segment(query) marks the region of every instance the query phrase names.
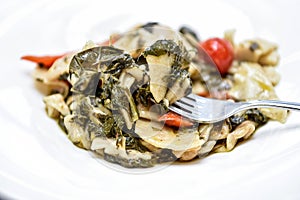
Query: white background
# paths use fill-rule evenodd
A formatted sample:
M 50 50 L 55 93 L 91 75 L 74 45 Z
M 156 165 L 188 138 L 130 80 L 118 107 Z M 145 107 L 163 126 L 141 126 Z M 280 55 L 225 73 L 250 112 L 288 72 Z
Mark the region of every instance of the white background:
M 30 75 L 35 66 L 19 59 L 23 54 L 53 54 L 81 48 L 87 40 L 101 41 L 107 38 L 110 33 L 117 31 L 124 31 L 135 24 L 150 21 L 158 21 L 176 28 L 183 24 L 191 25 L 203 39 L 214 36 L 222 36 L 223 30 L 235 28 L 237 32 L 237 40 L 258 36 L 278 43 L 280 47 L 281 63 L 278 69 L 282 75 L 281 83 L 277 89 L 280 99 L 300 102 L 299 77 L 300 51 L 299 44 L 300 28 L 298 22 L 300 5 L 298 1 L 285 0 L 265 1 L 258 0 L 244 1 L 233 0 L 219 1 L 142 1 L 90 1 L 78 0 L 68 1 L 48 0 L 2 1 L 0 3 L 0 56 L 1 60 L 0 89 L 0 196 L 22 199 L 127 199 L 139 198 L 148 199 L 300 199 L 300 132 L 300 113 L 292 113 L 285 125 L 273 121 L 259 130 L 252 138 L 229 153 L 211 155 L 203 159 L 187 163 L 141 170 L 130 170 L 108 164 L 104 161 L 95 158 L 89 153 L 74 146 L 65 136 L 53 120 L 49 119 L 45 113 L 41 95 L 34 89 Z

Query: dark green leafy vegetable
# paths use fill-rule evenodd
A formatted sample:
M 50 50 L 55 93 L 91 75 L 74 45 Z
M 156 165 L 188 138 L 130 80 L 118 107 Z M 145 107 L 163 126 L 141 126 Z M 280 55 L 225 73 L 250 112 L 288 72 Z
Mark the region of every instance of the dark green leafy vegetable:
M 183 69 L 182 69 L 178 66 L 173 66 L 172 69 L 170 76 L 168 77 L 169 81 L 169 83 L 168 87 L 171 87 L 175 81 L 177 81 L 181 82 L 185 80 L 186 79 L 190 79 L 190 76 L 187 70 Z
M 146 160 L 141 158 L 133 159 L 129 159 L 129 160 L 117 155 L 111 155 L 104 153 L 104 159 L 110 162 L 119 164 L 125 167 L 132 168 L 140 167 L 141 168 L 145 167 L 149 167 L 153 166 L 158 163 L 171 162 L 175 161 L 178 159 L 172 152 L 172 150 L 168 149 L 162 149 L 157 152 L 155 152 L 155 155 L 150 159 Z
M 134 159 L 130 159 L 124 158 L 120 156 L 116 155 L 111 155 L 104 153 L 104 159 L 110 162 L 119 164 L 125 167 L 130 168 L 144 168 L 151 167 L 155 165 L 155 159 L 146 160 L 141 158 Z
M 119 58 L 115 58 L 111 63 L 108 63 L 107 68 L 104 72 L 104 73 L 113 75 L 117 77 L 118 77 L 122 70 L 126 68 L 131 67 L 133 63 L 133 60 L 129 54 L 122 54 Z
M 169 103 L 173 103 L 184 96 L 185 96 L 192 92 L 192 84 L 188 71 L 185 69 L 183 69 L 179 66 L 173 66 L 170 74 L 168 78 L 169 79 L 168 86 L 169 89 L 167 93 L 165 98 L 168 99 Z
M 113 118 L 114 117 L 108 116 L 106 117 L 100 118 L 100 120 L 103 125 L 102 132 L 103 130 L 103 132 L 106 136 L 107 137 L 113 137 L 118 131 L 117 132 L 117 127 Z
M 146 84 L 141 87 L 140 87 L 134 92 L 133 96 L 136 98 L 134 98 L 138 104 L 139 103 L 140 103 L 146 107 L 149 106 L 150 100 L 153 99 L 152 93 L 150 91 L 150 85 L 148 84 Z
M 117 140 L 118 143 L 122 142 L 119 140 L 118 139 L 124 137 L 125 139 L 125 143 L 126 147 L 124 147 L 128 150 L 136 150 L 140 152 L 146 152 L 147 150 L 147 148 L 143 146 L 142 142 L 141 144 L 141 139 L 139 137 L 135 132 L 134 134 L 134 129 L 132 130 L 124 130 L 120 136 L 122 136 L 123 137 L 118 137 Z
M 112 93 L 110 97 L 111 97 L 112 107 L 113 110 L 125 109 L 126 111 L 130 113 L 132 118 L 136 118 L 138 114 L 137 115 L 137 111 L 135 103 L 128 89 L 122 88 L 122 87 L 118 85 L 114 85 L 111 92 Z
M 175 57 L 173 65 L 178 66 L 182 66 L 189 63 L 190 62 L 190 58 L 188 57 L 188 53 L 185 48 L 180 46 L 175 42 L 172 40 L 157 40 L 154 44 L 147 48 L 145 50 L 143 54 L 143 55 L 147 57 L 147 55 L 160 56 L 166 54 L 170 55 L 174 55 Z
M 96 93 L 96 89 L 97 91 L 100 75 L 100 73 L 99 72 L 95 72 L 85 71 L 75 84 L 74 84 L 72 89 L 71 89 L 73 93 L 80 93 L 86 96 L 90 95 L 94 96 Z
M 123 131 L 126 129 L 125 123 L 125 119 L 124 118 L 117 110 L 113 110 L 112 113 L 113 113 L 114 125 L 115 125 L 112 136 L 115 138 L 119 135 L 121 136 Z
M 102 72 L 111 74 L 117 77 L 122 70 L 123 69 L 129 67 L 133 64 L 133 60 L 129 54 L 124 53 L 124 51 L 113 47 L 107 46 L 101 47 L 95 47 L 81 52 L 75 55 L 71 61 L 69 69 L 71 75 L 77 76 L 78 78 L 82 76 L 85 71 L 98 72 Z
M 139 65 L 145 65 L 148 66 L 146 65 L 147 63 L 146 59 L 144 55 L 139 56 L 136 60 L 136 64 Z M 147 71 L 149 70 L 147 69 L 146 69 Z
M 70 66 L 70 71 L 72 75 L 80 75 L 78 80 L 74 84 L 73 88 L 78 94 L 82 94 L 87 97 L 78 102 L 75 112 L 76 116 L 75 121 L 89 133 L 93 134 L 97 137 L 117 138 L 122 137 L 126 138 L 125 147 L 127 149 L 135 149 L 142 150 L 139 139 L 133 136 L 132 131 L 128 130 L 125 124 L 128 116 L 134 120 L 138 118 L 137 110 L 133 99 L 130 92 L 118 85 L 119 81 L 118 78 L 123 69 L 131 67 L 134 63 L 134 60 L 128 54 L 124 54 L 122 50 L 116 49 L 112 47 L 96 47 L 79 53 L 72 59 Z M 102 115 L 96 114 L 96 110 L 99 104 L 112 111 L 111 115 Z M 123 108 L 129 115 L 125 118 L 120 112 Z
M 101 87 L 98 87 L 96 91 L 96 96 L 97 96 L 103 101 L 110 98 L 111 94 L 111 92 L 114 86 L 118 81 L 118 80 L 111 75 L 106 79 L 108 80 L 103 81 L 103 84 L 102 82 Z
M 128 99 L 125 93 L 125 89 L 117 85 L 114 85 L 111 91 L 112 95 L 111 94 L 112 109 L 115 110 L 124 109 L 129 112 L 130 112 L 130 107 Z
M 173 54 L 179 57 L 180 56 L 182 55 L 182 52 L 179 46 L 172 40 L 157 40 L 154 44 L 149 47 L 145 49 L 144 54 L 145 56 L 150 55 L 158 56 L 166 54 Z
M 123 50 L 122 50 L 107 46 L 103 46 L 105 47 L 96 47 L 80 52 L 74 56 L 70 63 L 70 69 L 69 69 L 71 74 L 81 75 L 82 72 L 86 70 L 97 72 L 105 70 L 105 68 L 111 64 L 114 60 L 121 59 L 121 58 L 123 54 Z
M 249 109 L 251 110 L 247 110 L 245 114 L 248 117 L 246 117 L 247 119 L 255 122 L 259 124 L 260 125 L 261 125 L 265 124 L 268 120 L 268 118 L 264 115 L 257 109 Z
M 94 116 L 93 115 L 94 109 L 92 105 L 90 104 L 90 100 L 88 97 L 84 97 L 86 98 L 82 98 L 78 103 L 78 107 L 77 105 L 76 109 L 73 114 L 74 114 L 74 122 L 77 124 L 89 133 L 89 135 L 93 134 L 98 135 L 105 136 L 105 131 L 104 133 L 103 128 L 104 126 L 108 126 L 110 125 L 101 123 L 100 119 Z M 104 116 L 103 116 L 104 118 L 106 117 Z
M 257 123 L 257 126 L 260 126 L 264 124 L 268 121 L 268 118 L 261 113 L 258 109 L 248 109 L 244 114 L 240 116 L 238 115 L 234 115 L 228 118 L 228 120 L 227 120 L 230 126 L 230 130 L 233 130 L 239 125 L 243 122 L 247 120 L 249 120 Z

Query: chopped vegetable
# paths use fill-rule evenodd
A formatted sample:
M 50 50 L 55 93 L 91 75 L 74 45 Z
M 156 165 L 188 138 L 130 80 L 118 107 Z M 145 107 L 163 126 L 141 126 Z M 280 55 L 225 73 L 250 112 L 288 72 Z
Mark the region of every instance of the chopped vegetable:
M 213 60 L 218 68 L 219 72 L 223 75 L 227 73 L 233 61 L 234 57 L 234 53 L 233 48 L 229 42 L 223 39 L 219 38 L 212 38 L 200 43 L 200 48 L 203 48 L 209 55 Z
M 51 67 L 56 60 L 65 56 L 71 53 L 63 53 L 65 54 L 53 55 L 38 56 L 30 55 L 26 55 L 21 57 L 21 59 L 33 62 L 37 64 L 41 67 L 43 68 L 47 68 L 47 69 Z M 114 43 L 117 39 L 117 36 L 113 37 L 109 40 L 107 40 L 98 44 L 100 46 L 107 46 Z
M 275 90 L 271 81 L 260 65 L 256 63 L 242 62 L 239 67 L 237 72 L 234 75 L 234 80 L 233 87 L 230 89 L 229 94 L 232 97 L 236 99 L 246 101 L 258 99 L 278 99 Z M 285 122 L 287 117 L 287 110 L 272 108 L 260 108 L 261 112 L 265 115 L 274 120 L 276 120 L 281 122 Z
M 278 64 L 279 60 L 279 55 L 277 51 L 277 45 L 271 42 L 261 39 L 256 39 L 252 40 L 248 40 L 244 41 L 236 46 L 235 51 L 236 59 L 240 61 L 256 62 L 257 63 L 264 66 L 275 66 Z
M 164 121 L 166 125 L 177 127 L 187 127 L 192 126 L 195 124 L 193 123 L 187 119 L 186 119 L 179 115 L 175 113 L 170 111 L 170 112 L 167 113 L 162 116 L 157 120 L 162 121 Z
M 30 55 L 22 56 L 21 59 L 37 63 L 40 67 L 45 68 L 50 68 L 57 59 L 61 58 L 67 54 L 60 54 L 62 55 L 45 56 L 36 56 Z
M 204 142 L 201 138 L 200 140 L 198 129 L 194 127 L 189 129 L 183 129 L 175 130 L 169 127 L 163 127 L 158 123 L 140 119 L 136 123 L 136 132 L 138 136 L 148 143 L 158 148 L 171 149 L 177 151 L 185 151 L 201 146 Z
M 179 99 L 185 95 L 190 91 L 190 80 L 187 72 L 182 69 L 189 63 L 189 59 L 187 53 L 185 49 L 177 45 L 174 41 L 168 40 L 159 40 L 148 48 L 145 49 L 144 55 L 146 59 L 149 66 L 150 84 L 150 90 L 153 96 L 157 103 L 161 102 L 165 97 L 172 103 Z M 185 85 L 178 93 L 178 88 L 179 84 L 180 86 Z M 167 94 L 168 88 L 169 92 Z M 172 88 L 169 87 L 175 86 Z
M 172 68 L 171 68 L 174 58 L 174 56 L 169 56 L 166 54 L 158 56 L 148 55 L 146 58 L 149 66 L 150 86 L 150 90 L 156 102 L 158 103 L 162 101 L 166 94 L 168 89 L 168 76 L 171 72 Z

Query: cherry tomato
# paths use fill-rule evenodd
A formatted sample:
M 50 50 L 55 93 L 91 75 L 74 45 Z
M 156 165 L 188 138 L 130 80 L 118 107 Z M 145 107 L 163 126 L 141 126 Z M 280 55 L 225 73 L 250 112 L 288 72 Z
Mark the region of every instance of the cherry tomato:
M 218 68 L 219 72 L 223 75 L 226 74 L 233 61 L 234 57 L 234 53 L 232 45 L 227 41 L 223 39 L 219 38 L 212 38 L 200 43 L 200 47 L 201 47 L 205 50 L 215 63 Z

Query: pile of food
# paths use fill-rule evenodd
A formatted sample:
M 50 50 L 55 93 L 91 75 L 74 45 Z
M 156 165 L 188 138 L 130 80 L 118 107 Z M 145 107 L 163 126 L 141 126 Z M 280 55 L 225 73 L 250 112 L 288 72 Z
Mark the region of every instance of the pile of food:
M 187 27 L 182 27 L 179 31 L 175 31 L 168 27 L 157 23 L 148 23 L 133 28 L 125 33 L 112 35 L 109 41 L 99 44 L 88 41 L 82 50 L 71 52 L 56 56 L 24 56 L 23 59 L 38 63 L 33 75 L 37 88 L 45 93 L 44 101 L 48 115 L 56 120 L 72 142 L 79 147 L 89 150 L 101 155 L 107 161 L 119 164 L 125 167 L 150 167 L 156 164 L 178 160 L 183 162 L 214 152 L 231 151 L 239 141 L 245 140 L 251 136 L 257 128 L 263 125 L 270 119 L 285 122 L 288 111 L 269 108 L 247 110 L 218 123 L 206 124 L 190 120 L 168 110 L 169 105 L 191 92 L 209 98 L 216 98 L 231 101 L 247 101 L 257 99 L 277 99 L 274 87 L 278 84 L 280 77 L 275 68 L 279 60 L 277 45 L 262 39 L 255 39 L 247 40 L 238 44 L 234 43 L 232 31 L 225 32 L 224 38 L 213 38 L 202 41 L 193 30 Z

